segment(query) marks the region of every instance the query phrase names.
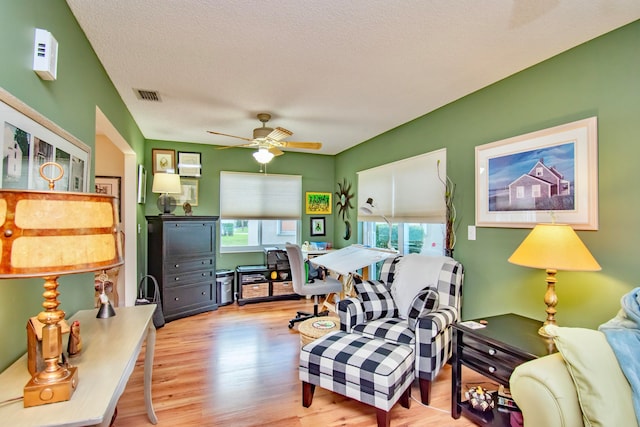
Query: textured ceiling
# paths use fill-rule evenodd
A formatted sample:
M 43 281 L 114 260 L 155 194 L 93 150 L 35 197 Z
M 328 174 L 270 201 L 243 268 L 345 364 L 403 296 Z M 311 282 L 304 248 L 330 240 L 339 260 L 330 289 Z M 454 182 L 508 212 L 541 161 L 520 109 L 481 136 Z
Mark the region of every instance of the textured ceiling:
M 640 18 L 640 1 L 636 0 L 317 0 L 191 0 L 169 1 L 145 0 L 66 0 L 145 138 L 222 145 L 243 143 L 239 140 L 206 133 L 210 130 L 251 138 L 252 129 L 261 125 L 254 115 L 260 112 L 272 113 L 271 125 L 293 130 L 291 141 L 322 141 L 324 154 L 334 154 L 427 113 L 468 94 L 573 47 Z M 134 89 L 157 91 L 162 102 L 139 101 Z

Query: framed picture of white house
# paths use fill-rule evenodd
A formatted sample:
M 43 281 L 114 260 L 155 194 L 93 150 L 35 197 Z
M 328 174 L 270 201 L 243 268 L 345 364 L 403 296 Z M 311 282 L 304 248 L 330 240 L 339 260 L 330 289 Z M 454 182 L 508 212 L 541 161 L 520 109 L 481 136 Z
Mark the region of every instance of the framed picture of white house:
M 597 117 L 585 119 L 475 147 L 476 169 L 476 227 L 491 227 L 531 228 L 539 223 L 562 223 L 571 225 L 575 229 L 598 230 Z

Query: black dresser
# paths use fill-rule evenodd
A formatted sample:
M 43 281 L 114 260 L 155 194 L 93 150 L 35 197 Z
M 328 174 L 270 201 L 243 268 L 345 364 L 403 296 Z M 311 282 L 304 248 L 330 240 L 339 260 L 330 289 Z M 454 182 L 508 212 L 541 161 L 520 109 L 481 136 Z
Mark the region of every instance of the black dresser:
M 215 256 L 216 252 L 216 224 L 219 217 L 209 216 L 147 216 L 148 226 L 148 273 L 154 276 L 158 281 L 165 320 L 169 321 L 203 312 L 217 309 Z

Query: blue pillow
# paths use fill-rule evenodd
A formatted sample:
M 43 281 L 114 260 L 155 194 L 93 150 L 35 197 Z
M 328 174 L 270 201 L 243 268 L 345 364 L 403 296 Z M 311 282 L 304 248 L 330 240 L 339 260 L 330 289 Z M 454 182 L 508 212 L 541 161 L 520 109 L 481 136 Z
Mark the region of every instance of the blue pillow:
M 368 280 L 364 281 L 358 277 L 354 277 L 354 285 L 359 299 L 362 303 L 364 308 L 365 316 L 366 320 L 373 320 L 390 317 L 398 317 L 398 310 L 389 290 L 383 282 L 376 280 Z

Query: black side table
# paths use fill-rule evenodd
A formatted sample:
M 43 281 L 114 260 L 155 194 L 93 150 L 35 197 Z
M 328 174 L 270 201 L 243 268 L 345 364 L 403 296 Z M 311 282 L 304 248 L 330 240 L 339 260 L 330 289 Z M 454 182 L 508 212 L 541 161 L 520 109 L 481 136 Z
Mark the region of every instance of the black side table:
M 458 419 L 461 414 L 482 426 L 510 426 L 510 415 L 500 411 L 496 408 L 488 412 L 482 412 L 472 409 L 468 402 L 461 402 L 462 382 L 462 365 L 467 367 L 498 383 L 508 387 L 511 374 L 517 366 L 527 361 L 552 353 L 556 351 L 552 341 L 537 334 L 542 322 L 514 314 L 505 314 L 486 318 L 487 323 L 484 328 L 474 329 L 464 326 L 460 323 L 453 324 L 453 356 L 451 410 L 452 417 Z

